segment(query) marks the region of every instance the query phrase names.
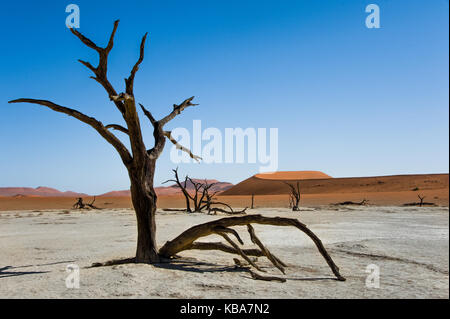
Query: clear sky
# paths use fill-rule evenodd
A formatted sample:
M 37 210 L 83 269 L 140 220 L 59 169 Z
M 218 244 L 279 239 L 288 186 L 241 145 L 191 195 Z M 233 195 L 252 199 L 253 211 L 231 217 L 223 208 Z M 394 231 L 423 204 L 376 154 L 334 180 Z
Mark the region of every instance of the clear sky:
M 140 39 L 145 32 L 149 32 L 145 59 L 136 77 L 135 96 L 159 118 L 169 113 L 173 105 L 194 94 L 200 106 L 188 109 L 168 125 L 172 128 L 183 127 L 192 130 L 193 120 L 202 119 L 202 127 L 216 127 L 222 131 L 228 127 L 279 128 L 279 170 L 320 170 L 334 177 L 364 176 L 419 173 L 445 173 L 449 171 L 449 33 L 449 0 L 420 1 L 380 0 L 360 1 L 344 0 L 324 1 L 276 0 L 138 1 L 3 1 L 0 20 L 1 40 L 0 163 L 0 186 L 46 186 L 95 194 L 129 187 L 127 173 L 114 149 L 90 127 L 68 116 L 31 104 L 7 104 L 8 100 L 21 97 L 49 99 L 56 103 L 77 109 L 106 123 L 121 123 L 119 114 L 98 83 L 89 78 L 90 72 L 76 60 L 81 59 L 97 63 L 96 53 L 84 45 L 65 27 L 65 6 L 73 2 L 80 7 L 80 31 L 102 46 L 106 45 L 115 18 L 120 21 L 109 63 L 109 78 L 118 91 L 123 91 L 123 82 L 137 58 Z M 212 178 L 236 183 L 258 172 L 259 164 L 182 164 L 179 172 L 198 178 Z M 157 165 L 156 185 L 171 177 L 171 171 L 176 165 L 169 160 L 170 146 L 169 142 Z M 381 29 L 367 29 L 365 6 L 375 2 L 380 8 Z M 142 116 L 147 146 L 152 147 L 152 130 Z

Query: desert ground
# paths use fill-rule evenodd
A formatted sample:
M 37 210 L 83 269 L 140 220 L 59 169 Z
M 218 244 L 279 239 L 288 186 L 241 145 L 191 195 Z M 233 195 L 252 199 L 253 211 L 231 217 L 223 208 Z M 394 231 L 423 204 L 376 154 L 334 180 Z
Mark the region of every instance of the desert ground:
M 133 210 L 129 209 L 111 209 L 83 211 L 53 209 L 0 211 L 0 298 L 253 298 L 449 298 L 449 207 L 339 206 L 304 207 L 300 212 L 292 212 L 286 208 L 261 208 L 248 210 L 249 214 L 257 213 L 269 216 L 294 217 L 307 224 L 321 239 L 347 281 L 337 281 L 310 239 L 295 228 L 255 225 L 255 229 L 260 238 L 273 253 L 288 265 L 285 277 L 262 256 L 257 261 L 269 274 L 287 278 L 285 283 L 253 280 L 248 273 L 235 268 L 233 261 L 234 255 L 213 251 L 184 251 L 175 263 L 154 265 L 128 264 L 91 268 L 92 263 L 133 256 L 135 248 L 136 226 Z M 161 245 L 189 227 L 204 222 L 223 217 L 218 215 L 176 213 L 159 210 L 157 216 L 157 242 Z M 80 268 L 80 289 L 70 289 L 65 286 L 67 264 L 77 264 Z M 376 264 L 380 270 L 380 288 L 366 288 L 366 266 Z M 245 228 L 235 227 L 241 234 L 246 246 L 250 247 L 250 240 Z M 201 240 L 217 241 L 214 235 Z

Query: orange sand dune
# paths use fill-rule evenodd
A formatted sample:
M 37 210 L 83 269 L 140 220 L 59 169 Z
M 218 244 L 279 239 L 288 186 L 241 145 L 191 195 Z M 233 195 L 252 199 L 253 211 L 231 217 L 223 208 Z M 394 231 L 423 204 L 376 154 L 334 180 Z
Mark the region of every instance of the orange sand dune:
M 287 176 L 289 179 L 261 178 L 259 174 L 247 179 L 220 194 L 224 196 L 231 195 L 269 195 L 290 194 L 289 186 L 285 184 L 288 182 L 293 185 L 299 182 L 302 194 L 328 194 L 351 193 L 388 192 L 420 191 L 425 190 L 449 189 L 449 174 L 432 174 L 410 175 L 379 176 L 375 177 L 330 178 L 314 179 L 291 179 L 294 174 L 280 174 L 277 176 Z
M 302 195 L 301 206 L 327 205 L 340 202 L 349 201 L 357 202 L 367 199 L 371 205 L 400 205 L 418 201 L 418 195 L 426 196 L 425 201 L 434 203 L 441 206 L 449 206 L 449 174 L 432 174 L 345 178 L 327 178 L 303 179 L 307 174 L 293 174 L 285 172 L 281 172 L 272 176 L 287 178 L 294 176 L 299 179 L 290 179 L 280 180 L 258 176 L 254 176 L 221 193 L 217 200 L 227 203 L 236 208 L 251 206 L 251 195 L 255 194 L 255 207 L 287 207 L 289 203 L 289 188 L 284 182 L 295 183 L 299 181 Z M 20 210 L 70 209 L 76 201 L 75 197 L 51 197 L 9 196 L 0 198 L 0 211 Z M 97 197 L 95 205 L 102 208 L 132 208 L 130 196 L 117 196 Z M 180 194 L 158 195 L 158 208 L 184 208 L 185 202 L 184 197 Z M 325 174 L 318 172 L 314 177 L 324 177 Z M 92 197 L 85 196 L 85 202 L 91 201 Z
M 347 201 L 359 202 L 366 199 L 370 205 L 400 206 L 406 203 L 418 202 L 418 194 L 425 197 L 425 201 L 434 203 L 440 206 L 449 206 L 449 194 L 447 189 L 432 190 L 389 192 L 367 192 L 316 194 L 308 194 L 302 195 L 300 207 L 327 205 Z M 76 201 L 76 198 L 60 197 L 26 197 L 22 198 L 4 197 L 0 197 L 0 211 L 29 210 L 46 210 L 50 209 L 69 210 Z M 280 195 L 255 195 L 254 200 L 255 208 L 262 207 L 288 207 L 289 203 L 289 199 L 287 194 Z M 122 196 L 120 197 L 98 197 L 94 204 L 101 208 L 132 208 L 131 198 Z M 158 209 L 171 208 L 185 208 L 185 200 L 183 196 L 179 194 L 177 195 L 168 195 L 158 196 Z M 218 196 L 218 201 L 225 202 L 236 208 L 251 207 L 251 195 L 241 195 L 239 196 Z M 93 198 L 86 198 L 87 201 Z

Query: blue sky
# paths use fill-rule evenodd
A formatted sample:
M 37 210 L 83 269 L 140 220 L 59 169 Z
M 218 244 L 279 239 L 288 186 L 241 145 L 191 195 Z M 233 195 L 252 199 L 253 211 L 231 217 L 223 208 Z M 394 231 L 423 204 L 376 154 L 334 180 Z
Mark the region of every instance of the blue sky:
M 192 120 L 201 119 L 203 127 L 216 127 L 223 131 L 227 127 L 279 128 L 279 170 L 319 170 L 336 177 L 449 172 L 449 163 L 449 86 L 448 0 L 422 1 L 299 1 L 233 1 L 74 1 L 80 8 L 80 31 L 102 46 L 106 44 L 115 18 L 120 21 L 109 63 L 108 77 L 118 91 L 123 91 L 123 82 L 137 58 L 140 39 L 145 32 L 149 32 L 145 59 L 136 77 L 135 96 L 158 117 L 166 115 L 174 104 L 194 95 L 200 106 L 189 109 L 170 123 L 170 128 L 183 127 L 192 130 Z M 67 1 L 11 1 L 2 4 L 0 27 L 2 38 L 0 122 L 0 186 L 46 186 L 95 194 L 129 187 L 127 173 L 114 149 L 91 128 L 76 120 L 39 106 L 28 104 L 7 104 L 8 100 L 20 97 L 40 98 L 77 109 L 106 123 L 120 123 L 120 115 L 97 82 L 89 79 L 90 71 L 76 61 L 82 59 L 97 63 L 96 53 L 84 46 L 65 26 Z M 235 183 L 258 172 L 259 164 L 182 164 L 179 172 L 199 178 L 214 178 Z M 171 169 L 177 166 L 169 160 L 169 146 L 157 164 L 156 185 L 172 176 Z M 365 6 L 374 2 L 380 6 L 381 29 L 367 29 Z M 152 131 L 142 117 L 147 146 L 152 147 Z

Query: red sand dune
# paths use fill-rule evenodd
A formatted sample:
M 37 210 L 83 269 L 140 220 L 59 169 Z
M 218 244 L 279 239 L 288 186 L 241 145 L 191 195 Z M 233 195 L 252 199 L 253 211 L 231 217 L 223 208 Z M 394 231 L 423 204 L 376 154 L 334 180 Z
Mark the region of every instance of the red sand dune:
M 83 197 L 89 195 L 82 193 L 78 193 L 70 191 L 62 192 L 56 189 L 41 186 L 36 188 L 24 187 L 0 187 L 0 196 L 16 196 L 20 195 L 25 197 L 30 196 L 35 196 L 56 197 Z
M 9 197 L 13 196 L 30 197 L 88 197 L 93 196 L 83 193 L 79 193 L 70 191 L 62 192 L 56 189 L 41 186 L 36 188 L 22 187 L 0 187 L 0 197 Z M 182 193 L 175 184 L 170 186 L 155 187 L 156 195 L 172 195 Z M 210 189 L 213 191 L 223 191 L 231 188 L 233 184 L 225 182 L 220 182 L 216 180 L 207 180 L 208 184 L 216 183 Z M 121 190 L 119 191 L 112 191 L 98 196 L 100 197 L 130 197 L 130 190 Z M 193 184 L 189 181 L 186 184 L 188 190 L 193 190 L 194 188 Z M 200 182 L 204 184 L 205 180 L 192 178 L 193 182 Z
M 120 191 L 113 191 L 102 194 L 97 197 L 131 197 L 130 190 L 122 190 Z
M 165 186 L 155 187 L 155 191 L 158 196 L 167 195 L 172 195 L 181 194 L 181 191 L 176 184 L 172 184 L 174 185 L 163 187 Z M 210 179 L 205 181 L 209 184 L 216 183 L 209 189 L 212 191 L 224 191 L 232 187 L 233 184 L 225 182 L 220 182 L 217 180 Z M 130 197 L 131 195 L 129 190 L 123 190 L 121 191 L 112 191 L 98 196 L 100 197 Z M 186 184 L 187 191 L 191 191 L 195 189 L 193 185 L 189 180 Z M 205 179 L 196 179 L 192 178 L 192 181 L 197 182 L 204 183 Z M 182 183 L 184 186 L 184 179 Z

